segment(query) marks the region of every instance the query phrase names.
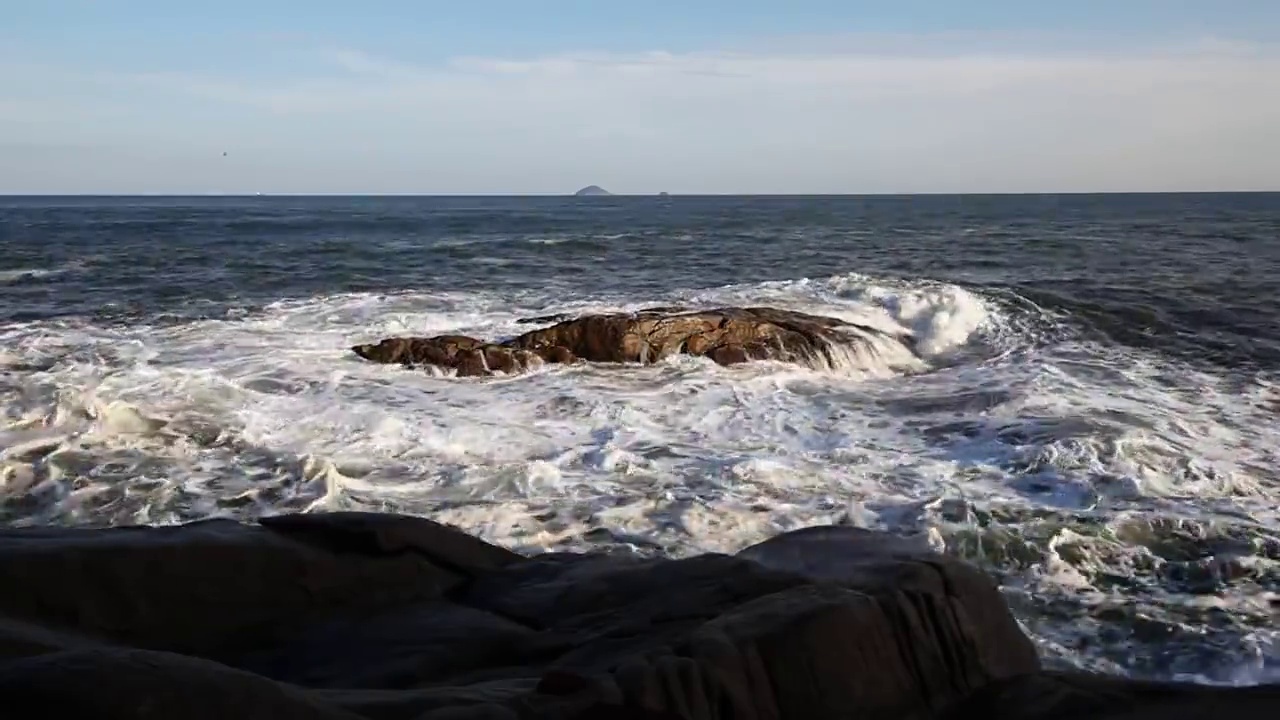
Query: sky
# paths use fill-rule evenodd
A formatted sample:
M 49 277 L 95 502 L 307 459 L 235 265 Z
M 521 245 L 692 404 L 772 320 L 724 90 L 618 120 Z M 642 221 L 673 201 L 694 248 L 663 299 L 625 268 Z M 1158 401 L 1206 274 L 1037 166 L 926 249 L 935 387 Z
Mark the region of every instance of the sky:
M 648 0 L 644 2 L 545 0 L 346 0 L 226 0 L 197 4 L 158 0 L 0 0 L 0 194 L 277 193 L 563 194 L 593 183 L 617 193 L 876 193 L 1280 190 L 1280 3 L 1275 0 Z

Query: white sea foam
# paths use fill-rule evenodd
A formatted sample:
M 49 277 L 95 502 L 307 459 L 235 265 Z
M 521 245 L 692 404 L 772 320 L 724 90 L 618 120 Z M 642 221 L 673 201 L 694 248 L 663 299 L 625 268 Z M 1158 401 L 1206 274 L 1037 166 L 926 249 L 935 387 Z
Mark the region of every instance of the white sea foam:
M 17 268 L 5 270 L 0 270 L 0 284 L 8 284 L 26 280 L 54 277 L 69 272 L 83 270 L 102 259 L 99 255 L 89 255 L 84 257 L 73 260 L 51 267 L 37 267 Z
M 956 286 L 844 275 L 823 279 L 747 284 L 648 298 L 577 298 L 479 293 L 349 294 L 281 301 L 243 318 L 153 327 L 105 327 L 69 322 L 10 326 L 1 335 L 0 491 L 11 523 L 167 522 L 218 515 L 247 516 L 284 509 L 357 507 L 427 513 L 500 543 L 522 548 L 580 547 L 614 541 L 676 554 L 735 550 L 782 530 L 838 521 L 940 536 L 955 550 L 1021 567 L 995 525 L 976 532 L 977 514 L 998 506 L 1086 511 L 1115 506 L 1097 534 L 1047 529 L 1038 554 L 1010 584 L 1035 592 L 1098 593 L 1092 571 L 1159 556 L 1152 519 L 1223 513 L 1263 526 L 1276 524 L 1277 390 L 1263 379 L 1246 384 L 1126 349 L 1075 342 L 1038 346 L 1020 331 L 1013 309 Z M 628 309 L 670 303 L 773 305 L 841 318 L 916 339 L 918 359 L 896 342 L 875 339 L 825 371 L 767 362 L 729 367 L 681 355 L 648 367 L 547 366 L 518 377 L 459 379 L 361 362 L 348 347 L 390 335 L 456 333 L 502 338 L 529 329 L 515 320 L 546 313 Z M 1020 537 L 1033 536 L 1042 520 L 1027 515 Z M 1256 594 L 1222 600 L 1233 607 L 1259 602 Z

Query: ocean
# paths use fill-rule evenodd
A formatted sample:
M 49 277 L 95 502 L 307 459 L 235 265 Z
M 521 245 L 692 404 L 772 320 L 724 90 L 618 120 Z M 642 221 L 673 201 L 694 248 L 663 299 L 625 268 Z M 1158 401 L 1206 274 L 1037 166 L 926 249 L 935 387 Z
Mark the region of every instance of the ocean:
M 990 569 L 1050 665 L 1241 684 L 1280 679 L 1280 194 L 1086 196 L 425 198 L 421 197 L 0 197 L 0 521 L 8 526 L 154 524 L 323 509 L 384 510 L 428 515 L 520 551 L 592 549 L 649 555 L 731 552 L 782 531 L 815 524 L 846 523 L 915 535 Z M 878 363 L 873 353 L 830 371 L 763 362 L 723 368 L 699 358 L 675 357 L 651 366 L 554 365 L 513 377 L 459 378 L 360 361 L 349 346 L 394 335 L 457 333 L 500 339 L 530 328 L 515 321 L 530 316 L 639 308 L 656 304 L 777 306 L 915 333 L 921 363 L 908 371 Z

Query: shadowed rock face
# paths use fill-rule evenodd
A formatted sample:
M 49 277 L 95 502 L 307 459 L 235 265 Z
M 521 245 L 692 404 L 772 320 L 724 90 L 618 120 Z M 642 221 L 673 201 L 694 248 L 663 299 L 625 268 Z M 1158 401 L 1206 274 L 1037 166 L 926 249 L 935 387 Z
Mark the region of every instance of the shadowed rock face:
M 106 718 L 482 718 L 575 719 L 582 718 L 870 718 L 922 717 L 996 680 L 1040 669 L 1034 650 L 1004 607 L 993 581 L 971 566 L 935 554 L 896 547 L 884 536 L 840 531 L 776 538 L 741 554 L 662 561 L 565 554 L 523 557 L 428 520 L 391 515 L 336 513 L 269 517 L 256 526 L 218 520 L 167 528 L 0 531 L 0 573 L 13 584 L 0 598 L 0 689 L 13 719 L 56 716 Z M 841 567 L 824 569 L 823 557 L 841 556 Z
M 820 367 L 835 367 L 840 349 L 867 342 L 868 336 L 884 336 L 882 331 L 832 318 L 766 307 L 699 310 L 665 307 L 626 313 L 589 315 L 572 319 L 555 316 L 532 318 L 525 322 L 557 322 L 550 327 L 531 331 L 504 342 L 492 343 L 464 336 L 448 335 L 426 338 L 387 338 L 378 343 L 353 346 L 354 353 L 373 362 L 424 365 L 456 370 L 460 377 L 516 372 L 541 363 L 569 363 L 579 361 L 611 363 L 650 363 L 677 353 L 706 357 L 724 366 L 755 360 L 776 360 Z M 911 348 L 911 336 L 905 335 L 893 339 Z
M 370 513 L 321 513 L 264 518 L 257 526 L 216 519 L 174 527 L 91 529 L 0 529 L 0 689 L 6 719 L 101 718 L 388 720 L 626 720 L 864 719 L 871 720 L 1266 718 L 1280 712 L 1280 687 L 1227 689 L 1044 672 L 991 578 L 972 566 L 904 538 L 848 527 L 813 528 L 780 535 L 736 554 L 661 560 L 563 553 L 521 556 L 427 519 Z

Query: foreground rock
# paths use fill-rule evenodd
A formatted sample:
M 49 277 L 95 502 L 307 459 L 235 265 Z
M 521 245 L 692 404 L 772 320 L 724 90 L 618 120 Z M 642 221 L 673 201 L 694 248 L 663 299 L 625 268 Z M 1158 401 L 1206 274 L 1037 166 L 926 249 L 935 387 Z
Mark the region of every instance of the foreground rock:
M 570 363 L 580 361 L 608 363 L 651 363 L 676 353 L 706 357 L 724 366 L 755 360 L 776 360 L 818 367 L 836 367 L 850 349 L 876 349 L 875 341 L 888 341 L 910 358 L 911 336 L 889 336 L 882 331 L 832 318 L 766 307 L 699 310 L 665 307 L 630 313 L 598 314 L 569 319 L 556 315 L 529 320 L 556 322 L 550 327 L 533 330 L 503 342 L 489 342 L 465 336 L 448 335 L 425 338 L 410 337 L 390 338 L 371 344 L 356 345 L 352 349 L 359 357 L 376 362 L 431 366 L 454 371 L 460 376 L 480 376 L 500 372 L 511 374 L 544 363 Z
M 524 718 L 660 718 L 717 719 L 1161 717 L 1171 703 L 1181 714 L 1211 706 L 1219 713 L 1280 710 L 1280 690 L 1220 691 L 1041 673 L 1032 646 L 1015 624 L 991 580 L 972 567 L 889 536 L 848 528 L 821 528 L 786 534 L 733 556 L 709 555 L 675 561 L 555 554 L 524 558 L 430 521 L 391 515 L 339 513 L 275 517 L 252 526 L 217 520 L 170 528 L 0 531 L 0 689 L 6 717 L 395 719 Z

